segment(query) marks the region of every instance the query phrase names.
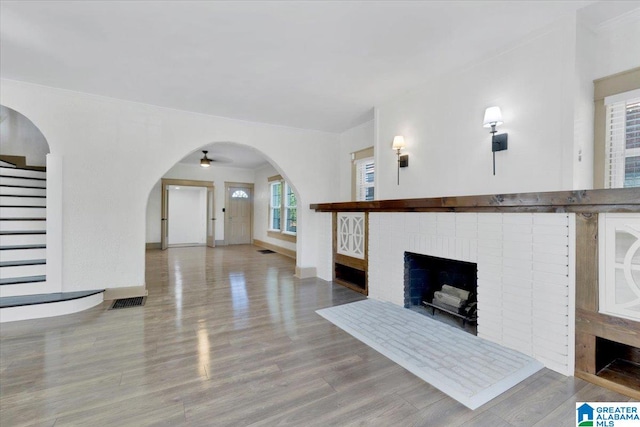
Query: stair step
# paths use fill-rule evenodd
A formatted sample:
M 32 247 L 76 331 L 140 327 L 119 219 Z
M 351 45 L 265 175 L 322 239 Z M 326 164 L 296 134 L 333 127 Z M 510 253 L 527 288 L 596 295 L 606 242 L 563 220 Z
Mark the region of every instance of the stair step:
M 21 231 L 34 230 L 34 231 L 46 229 L 46 219 L 42 218 L 25 219 L 23 218 L 0 218 L 0 232 L 13 231 Z
M 0 285 L 7 285 L 20 284 L 29 283 L 46 282 L 46 275 L 39 275 L 37 276 L 30 276 L 15 278 L 6 278 L 0 279 Z
M 6 261 L 0 262 L 0 267 L 11 267 L 16 266 L 35 265 L 39 265 L 46 264 L 46 259 L 34 259 L 32 260 L 10 261 Z
M 40 304 L 51 303 L 74 300 L 75 299 L 83 298 L 104 292 L 104 289 L 100 290 L 94 290 L 70 292 L 30 295 L 7 297 L 0 298 L 0 308 L 5 308 Z
M 0 231 L 0 235 L 37 235 L 46 234 L 46 230 L 18 230 L 14 231 Z
M 26 277 L 31 277 L 42 276 L 46 275 L 47 269 L 46 263 L 39 263 L 37 264 L 29 264 L 10 266 L 0 266 L 0 280 L 5 279 L 16 279 Z
M 43 244 L 29 244 L 25 245 L 10 245 L 0 246 L 0 251 L 3 250 L 18 250 L 39 249 L 45 249 L 47 245 Z
M 3 262 L 18 261 L 24 261 L 38 259 L 46 259 L 47 255 L 47 251 L 44 245 L 33 245 L 37 247 L 32 248 L 10 249 L 3 249 L 4 247 L 0 248 L 1 249 L 0 254 L 0 258 Z
M 22 206 L 26 205 L 33 206 L 46 207 L 46 196 L 15 195 L 0 195 L 0 206 Z
M 18 177 L 4 176 L 0 175 L 0 184 L 6 186 L 17 186 L 35 188 L 46 188 L 46 180 L 36 178 L 24 177 Z
M 13 232 L 4 232 L 0 233 L 0 240 L 3 246 L 28 245 L 42 245 L 46 244 L 46 233 L 36 233 L 26 232 L 22 233 L 18 232 Z
M 4 206 L 0 206 L 0 217 L 5 218 L 23 218 L 27 217 L 32 218 L 37 218 L 46 217 L 46 207 L 36 207 Z
M 19 178 L 25 180 L 27 180 L 46 181 L 46 177 L 41 177 L 23 176 L 12 174 L 10 175 L 6 173 L 10 173 L 13 171 L 17 170 L 17 168 L 5 168 L 4 170 L 0 170 L 0 179 L 11 178 Z
M 19 196 L 46 196 L 46 188 L 42 187 L 36 187 L 14 186 L 0 185 L 0 195 L 14 196 L 18 195 Z
M 46 179 L 46 171 L 42 171 L 22 168 L 16 167 L 12 167 L 0 166 L 0 176 L 11 176 L 18 177 L 16 176 L 25 177 L 30 177 L 42 179 Z

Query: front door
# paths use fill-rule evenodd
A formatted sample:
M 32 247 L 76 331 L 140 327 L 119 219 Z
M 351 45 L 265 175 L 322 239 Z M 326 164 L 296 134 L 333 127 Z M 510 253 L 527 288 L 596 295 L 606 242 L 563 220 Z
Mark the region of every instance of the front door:
M 225 218 L 227 222 L 225 229 L 228 234 L 224 237 L 228 244 L 251 244 L 252 188 L 248 186 L 236 185 L 229 185 L 227 188 L 227 205 Z

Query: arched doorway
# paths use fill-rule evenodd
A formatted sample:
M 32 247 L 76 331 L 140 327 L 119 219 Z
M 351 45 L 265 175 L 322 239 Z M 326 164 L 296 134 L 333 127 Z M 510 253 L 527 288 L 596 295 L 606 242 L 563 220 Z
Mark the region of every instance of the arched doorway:
M 168 228 L 165 220 L 166 206 L 162 201 L 167 195 L 162 183 L 168 180 L 184 181 L 193 180 L 211 183 L 214 187 L 215 208 L 212 215 L 208 219 L 216 218 L 213 223 L 215 231 L 215 246 L 251 243 L 275 250 L 295 259 L 297 246 L 294 233 L 276 233 L 269 228 L 270 179 L 276 176 L 284 182 L 284 174 L 266 155 L 251 147 L 245 145 L 225 142 L 218 142 L 203 146 L 184 157 L 165 173 L 150 192 L 147 207 L 147 228 L 146 245 L 147 249 L 158 249 L 164 247 L 162 242 Z M 252 205 L 251 213 L 239 216 L 248 218 L 248 224 L 243 223 L 237 228 L 238 232 L 234 234 L 234 206 L 239 205 L 239 211 L 246 213 L 244 202 Z M 203 157 L 203 150 L 207 151 L 207 157 L 213 160 L 208 169 L 200 167 L 200 162 Z M 289 183 L 292 190 L 294 183 Z M 239 196 L 234 199 L 233 194 Z
M 49 153 L 49 146 L 45 137 L 32 121 L 18 111 L 0 105 L 0 175 L 2 179 L 0 186 L 0 273 L 0 284 L 2 284 L 2 296 L 13 296 L 30 294 L 55 292 L 60 289 L 48 285 L 47 232 L 49 228 L 47 210 L 47 157 Z

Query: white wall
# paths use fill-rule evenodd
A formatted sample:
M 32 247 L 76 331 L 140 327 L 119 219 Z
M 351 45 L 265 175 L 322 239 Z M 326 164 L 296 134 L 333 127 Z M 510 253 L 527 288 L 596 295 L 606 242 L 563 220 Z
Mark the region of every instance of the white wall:
M 572 188 L 573 175 L 571 158 L 565 159 L 573 144 L 573 98 L 575 19 L 564 20 L 485 60 L 427 83 L 424 87 L 381 105 L 377 110 L 378 129 L 377 154 L 378 194 L 381 199 L 559 190 Z M 497 129 L 509 134 L 509 150 L 496 153 L 496 175 L 492 176 L 492 155 L 489 131 L 482 126 L 484 110 L 493 104 L 501 107 L 505 124 Z M 410 156 L 409 167 L 401 170 L 400 185 L 396 185 L 396 158 L 391 146 L 393 135 L 404 134 L 407 145 L 406 153 Z
M 610 20 L 596 27 L 595 30 L 597 36 L 595 69 L 594 74 L 594 79 L 604 77 L 638 67 L 640 66 L 640 6 L 635 9 L 619 17 Z
M 415 90 L 379 105 L 376 111 L 378 133 L 376 142 L 377 198 L 386 199 L 417 197 L 547 191 L 592 188 L 593 169 L 593 79 L 640 66 L 640 7 L 593 28 L 574 16 L 564 18 L 482 61 L 454 71 Z M 484 108 L 495 104 L 502 108 L 505 124 L 497 130 L 509 134 L 509 150 L 496 153 L 496 176 L 491 175 L 492 157 L 489 132 L 481 126 Z M 401 170 L 400 186 L 396 186 L 396 157 L 389 147 L 395 134 L 403 134 L 408 146 L 405 151 L 410 155 L 410 167 Z
M 253 238 L 281 247 L 292 250 L 297 250 L 296 243 L 291 242 L 271 237 L 267 235 L 268 227 L 269 210 L 270 202 L 270 188 L 268 178 L 280 174 L 272 165 L 267 165 L 255 170 L 254 203 L 254 213 Z M 304 206 L 298 205 L 298 210 L 304 210 Z
M 168 224 L 168 245 L 201 244 L 206 244 L 206 216 L 207 212 L 206 199 L 207 189 L 202 187 L 190 187 L 180 186 L 179 188 L 169 188 L 169 202 L 168 211 L 170 220 Z
M 338 140 L 335 134 L 273 126 L 167 109 L 3 79 L 0 83 L 0 103 L 25 115 L 42 131 L 53 153 L 62 158 L 64 167 L 61 185 L 63 217 L 62 254 L 62 291 L 137 286 L 144 285 L 145 262 L 146 216 L 149 193 L 157 182 L 177 161 L 206 144 L 217 141 L 242 143 L 261 151 L 296 188 L 302 207 L 299 217 L 297 264 L 302 268 L 316 265 L 318 253 L 313 241 L 318 230 L 314 214 L 304 207 L 310 203 L 330 201 L 339 179 L 334 171 Z
M 340 179 L 339 193 L 333 201 L 351 201 L 351 178 L 352 168 L 351 153 L 370 147 L 374 146 L 375 142 L 374 135 L 374 120 L 365 123 L 350 129 L 340 134 L 339 139 L 340 144 L 338 158 L 339 175 Z
M 31 166 L 46 166 L 46 156 L 49 151 L 49 147 L 42 133 L 30 120 L 20 113 L 4 106 L 0 104 L 0 154 L 26 157 L 26 163 Z
M 224 240 L 224 214 L 222 210 L 225 206 L 225 182 L 231 182 L 254 183 L 254 170 L 221 166 L 214 164 L 209 168 L 203 168 L 197 165 L 192 165 L 177 163 L 161 178 L 193 180 L 210 182 L 214 183 L 215 225 L 215 239 L 219 241 Z M 146 217 L 146 243 L 159 243 L 161 236 L 161 181 L 159 180 L 154 186 L 149 194 Z

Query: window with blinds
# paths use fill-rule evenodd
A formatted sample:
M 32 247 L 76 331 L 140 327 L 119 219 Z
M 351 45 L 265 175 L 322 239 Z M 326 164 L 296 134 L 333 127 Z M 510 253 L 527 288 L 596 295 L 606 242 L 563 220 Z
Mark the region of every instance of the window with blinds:
M 606 116 L 606 144 L 605 183 L 607 188 L 640 187 L 640 89 L 610 96 L 605 98 Z
M 374 191 L 375 165 L 373 157 L 359 160 L 356 161 L 356 200 L 361 201 L 367 201 L 374 200 Z

